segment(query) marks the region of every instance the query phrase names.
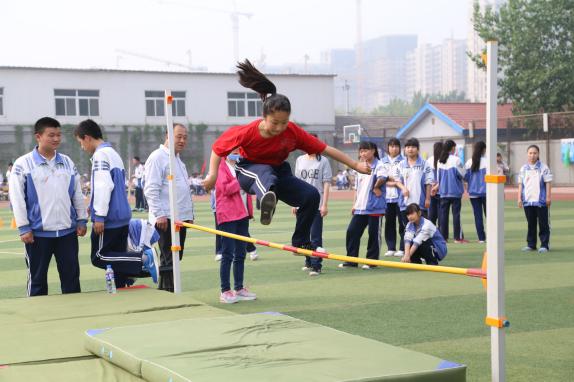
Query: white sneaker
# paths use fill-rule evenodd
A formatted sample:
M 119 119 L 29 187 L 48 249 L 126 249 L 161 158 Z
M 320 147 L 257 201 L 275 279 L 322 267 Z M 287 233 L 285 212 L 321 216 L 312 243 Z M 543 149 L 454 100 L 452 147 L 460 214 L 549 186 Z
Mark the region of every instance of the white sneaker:
M 394 254 L 395 257 L 403 257 L 404 255 L 404 251 L 399 251 L 401 250 L 397 251 Z
M 246 253 L 249 255 L 250 260 L 255 261 L 258 259 L 258 255 L 256 250 L 254 251 Z
M 319 276 L 321 272 L 320 270 L 312 270 L 309 272 L 309 276 Z
M 310 267 L 304 266 L 300 269 L 305 272 L 307 271 L 310 271 L 311 269 Z
M 218 262 L 222 260 L 222 254 L 216 254 L 214 260 Z
M 256 300 L 256 294 L 248 291 L 246 288 L 241 288 L 243 289 L 234 292 L 235 297 L 240 301 Z
M 391 257 L 395 255 L 395 251 L 390 250 L 388 251 L 383 255 L 386 257 Z
M 229 290 L 225 292 L 222 292 L 220 295 L 220 302 L 228 304 L 236 303 L 240 300 L 238 298 L 233 291 Z
M 322 247 L 317 247 L 315 251 L 318 252 L 323 253 L 327 253 L 327 251 Z
M 371 267 L 369 265 L 365 264 L 363 264 L 361 268 L 365 270 L 369 270 Z

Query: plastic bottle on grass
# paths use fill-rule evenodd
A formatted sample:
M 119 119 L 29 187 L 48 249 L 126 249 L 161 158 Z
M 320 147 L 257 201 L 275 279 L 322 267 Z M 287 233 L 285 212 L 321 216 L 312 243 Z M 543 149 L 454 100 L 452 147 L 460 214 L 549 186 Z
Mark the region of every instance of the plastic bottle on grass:
M 115 294 L 117 292 L 116 290 L 114 272 L 111 265 L 107 265 L 106 272 L 105 271 L 106 286 L 107 292 L 111 294 Z

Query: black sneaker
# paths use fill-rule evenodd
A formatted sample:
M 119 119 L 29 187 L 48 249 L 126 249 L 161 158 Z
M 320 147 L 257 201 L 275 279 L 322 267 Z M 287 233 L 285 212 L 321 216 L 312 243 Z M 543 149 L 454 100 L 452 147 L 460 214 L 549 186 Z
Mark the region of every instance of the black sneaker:
M 268 225 L 271 223 L 273 215 L 274 214 L 277 201 L 275 193 L 271 191 L 266 192 L 261 199 L 261 214 L 260 221 L 262 225 Z

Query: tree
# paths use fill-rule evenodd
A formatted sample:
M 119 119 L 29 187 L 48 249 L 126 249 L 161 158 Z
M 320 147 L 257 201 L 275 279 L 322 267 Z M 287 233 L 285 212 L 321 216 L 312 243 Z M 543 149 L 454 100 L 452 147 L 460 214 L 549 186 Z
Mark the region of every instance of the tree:
M 574 49 L 572 41 L 574 40 L 574 0 L 509 0 L 497 12 L 488 6 L 482 13 L 476 1 L 474 7 L 474 28 L 483 40 L 497 39 L 499 46 L 499 69 L 502 73 L 499 77 L 499 97 L 501 102 L 512 102 L 516 112 L 525 113 L 556 112 L 574 109 Z M 470 56 L 479 67 L 484 67 L 479 55 Z

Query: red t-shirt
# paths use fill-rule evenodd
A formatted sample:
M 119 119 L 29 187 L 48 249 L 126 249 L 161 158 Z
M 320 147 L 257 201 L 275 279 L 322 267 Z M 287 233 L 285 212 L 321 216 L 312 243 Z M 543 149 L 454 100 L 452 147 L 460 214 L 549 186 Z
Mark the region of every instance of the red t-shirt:
M 289 122 L 285 131 L 279 135 L 269 138 L 263 138 L 260 133 L 259 126 L 261 118 L 246 125 L 234 126 L 230 128 L 219 137 L 213 144 L 212 149 L 218 156 L 225 157 L 236 148 L 240 148 L 240 153 L 242 157 L 252 162 L 262 164 L 268 164 L 274 166 L 280 166 L 287 158 L 289 153 L 298 149 L 310 154 L 318 154 L 322 152 L 326 149 L 327 145 L 298 126 L 294 122 Z

